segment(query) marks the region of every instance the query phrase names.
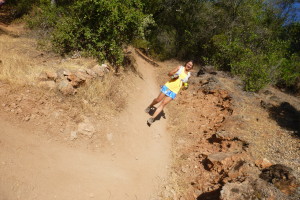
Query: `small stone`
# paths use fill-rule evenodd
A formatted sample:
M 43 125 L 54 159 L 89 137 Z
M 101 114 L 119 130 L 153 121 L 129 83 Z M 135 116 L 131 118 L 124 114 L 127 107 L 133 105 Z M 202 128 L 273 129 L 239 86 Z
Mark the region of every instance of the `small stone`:
M 265 158 L 261 159 L 263 160 L 256 160 L 255 162 L 256 166 L 257 166 L 262 169 L 272 166 L 272 163 L 268 160 Z
M 76 139 L 77 139 L 77 132 L 75 131 L 71 131 L 70 138 L 72 141 Z

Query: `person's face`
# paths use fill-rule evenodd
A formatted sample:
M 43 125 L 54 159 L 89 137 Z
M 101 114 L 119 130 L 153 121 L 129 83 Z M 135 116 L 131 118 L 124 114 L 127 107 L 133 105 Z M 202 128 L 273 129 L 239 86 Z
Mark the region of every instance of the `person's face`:
M 188 71 L 192 69 L 193 67 L 193 63 L 192 62 L 188 62 L 185 67 L 186 67 L 187 72 Z

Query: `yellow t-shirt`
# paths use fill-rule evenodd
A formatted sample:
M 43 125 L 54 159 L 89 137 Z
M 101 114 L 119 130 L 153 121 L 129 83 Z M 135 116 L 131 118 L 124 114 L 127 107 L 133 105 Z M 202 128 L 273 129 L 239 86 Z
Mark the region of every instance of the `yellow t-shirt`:
M 167 87 L 173 92 L 177 94 L 180 90 L 182 86 L 183 82 L 182 80 L 183 80 L 189 75 L 185 73 L 184 73 L 183 69 L 181 73 L 180 73 L 178 78 L 177 79 L 168 81 L 165 85 Z

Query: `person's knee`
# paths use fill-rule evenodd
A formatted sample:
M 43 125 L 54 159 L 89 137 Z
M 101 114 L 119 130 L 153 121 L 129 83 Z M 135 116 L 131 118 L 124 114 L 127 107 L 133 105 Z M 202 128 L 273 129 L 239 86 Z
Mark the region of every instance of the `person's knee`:
M 161 104 L 162 107 L 165 107 L 166 106 L 168 102 L 163 101 Z
M 161 101 L 158 97 L 153 100 L 157 103 L 159 103 Z

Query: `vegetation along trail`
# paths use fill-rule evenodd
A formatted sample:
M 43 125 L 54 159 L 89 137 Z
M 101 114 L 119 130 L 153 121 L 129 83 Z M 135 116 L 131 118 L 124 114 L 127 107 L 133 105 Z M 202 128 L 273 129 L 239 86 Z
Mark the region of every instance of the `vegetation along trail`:
M 38 127 L 19 128 L 1 117 L 0 122 L 0 188 L 1 200 L 24 199 L 30 200 L 35 199 L 71 199 L 75 200 L 88 199 L 152 199 L 158 191 L 167 173 L 167 167 L 169 163 L 170 139 L 165 130 L 165 120 L 160 120 L 150 128 L 146 124 L 147 114 L 143 111 L 149 101 L 156 95 L 158 89 L 153 76 L 153 67 L 140 58 L 136 57 L 136 62 L 140 75 L 132 78 L 131 83 L 136 89 L 131 91 L 128 97 L 128 104 L 125 110 L 115 119 L 102 125 L 108 129 L 107 138 L 108 143 L 102 151 L 93 151 L 73 147 L 62 142 L 53 141 L 31 132 Z M 39 130 L 43 133 L 47 130 Z

